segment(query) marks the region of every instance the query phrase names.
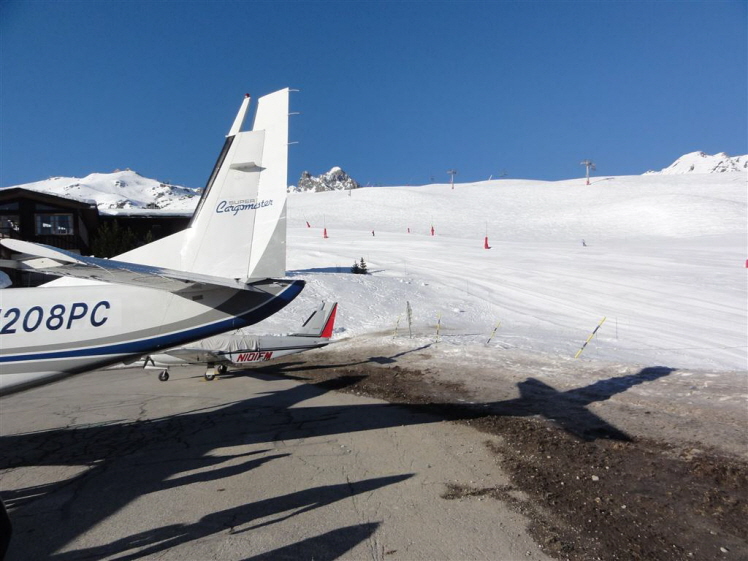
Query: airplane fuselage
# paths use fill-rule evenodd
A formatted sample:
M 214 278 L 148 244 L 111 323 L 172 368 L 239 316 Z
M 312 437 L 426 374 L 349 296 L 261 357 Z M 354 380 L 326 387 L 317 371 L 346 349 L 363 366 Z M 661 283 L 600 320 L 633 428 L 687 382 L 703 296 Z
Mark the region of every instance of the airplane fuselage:
M 157 349 L 164 349 L 256 323 L 281 308 L 295 297 L 303 286 L 303 281 L 276 281 L 269 279 L 253 285 L 257 290 L 236 290 L 222 287 L 208 286 L 175 293 L 137 287 L 106 284 L 90 284 L 74 286 L 5 289 L 0 292 L 0 395 L 67 374 L 98 368 L 137 357 Z

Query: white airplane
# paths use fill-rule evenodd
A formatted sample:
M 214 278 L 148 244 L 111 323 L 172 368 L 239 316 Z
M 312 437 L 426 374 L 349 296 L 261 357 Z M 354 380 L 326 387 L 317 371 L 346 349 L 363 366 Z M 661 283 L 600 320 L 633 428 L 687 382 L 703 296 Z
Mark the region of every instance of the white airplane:
M 72 374 L 132 360 L 157 351 L 251 325 L 277 312 L 301 293 L 304 281 L 277 279 L 285 275 L 286 205 L 289 89 L 260 97 L 252 131 L 240 132 L 251 100 L 246 96 L 237 115 L 190 224 L 187 229 L 108 260 L 82 256 L 46 246 L 6 238 L 2 244 L 17 254 L 15 266 L 64 277 L 36 288 L 7 288 L 0 290 L 0 395 Z
M 230 366 L 240 366 L 269 360 L 325 346 L 329 343 L 333 332 L 337 303 L 322 303 L 303 324 L 297 333 L 280 336 L 256 336 L 240 333 L 219 335 L 188 345 L 174 348 L 146 356 L 142 361 L 143 367 L 160 369 L 159 379 L 166 382 L 169 378 L 169 367 L 178 365 L 199 364 L 207 364 L 205 379 L 209 381 L 214 379 L 217 374 L 224 374 Z

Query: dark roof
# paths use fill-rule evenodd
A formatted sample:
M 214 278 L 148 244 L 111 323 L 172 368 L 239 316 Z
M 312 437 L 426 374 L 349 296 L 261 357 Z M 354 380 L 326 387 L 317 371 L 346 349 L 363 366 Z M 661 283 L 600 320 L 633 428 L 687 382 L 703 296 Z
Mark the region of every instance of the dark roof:
M 66 197 L 51 194 L 17 187 L 0 189 L 0 202 L 21 198 L 73 209 L 95 209 L 96 205 L 92 202 L 84 202 Z

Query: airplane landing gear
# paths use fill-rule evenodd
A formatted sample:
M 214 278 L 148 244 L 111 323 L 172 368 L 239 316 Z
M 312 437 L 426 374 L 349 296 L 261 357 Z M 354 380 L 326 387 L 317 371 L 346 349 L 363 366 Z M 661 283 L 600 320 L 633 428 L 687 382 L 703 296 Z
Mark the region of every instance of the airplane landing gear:
M 205 381 L 211 381 L 215 379 L 216 375 L 221 375 L 225 374 L 227 370 L 227 366 L 222 364 L 216 366 L 209 364 L 204 375 Z
M 169 374 L 168 370 L 162 370 L 158 375 L 158 379 L 163 382 L 167 382 L 169 378 Z

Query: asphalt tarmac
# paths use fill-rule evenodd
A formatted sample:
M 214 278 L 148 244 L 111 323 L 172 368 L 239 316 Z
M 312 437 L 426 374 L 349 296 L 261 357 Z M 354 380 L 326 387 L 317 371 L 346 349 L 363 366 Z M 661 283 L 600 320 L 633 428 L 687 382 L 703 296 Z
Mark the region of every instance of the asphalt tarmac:
M 444 498 L 451 486 L 474 486 L 506 480 L 485 443 L 493 438 L 462 425 L 369 398 L 334 391 L 348 384 L 345 378 L 314 384 L 244 372 L 204 381 L 201 367 L 173 368 L 169 382 L 158 382 L 155 371 L 131 370 L 97 371 L 0 399 L 0 492 L 15 526 L 7 560 L 150 559 L 168 560 L 351 559 L 398 560 L 471 559 L 510 560 L 547 558 L 527 533 L 527 519 L 498 502 L 484 497 Z

